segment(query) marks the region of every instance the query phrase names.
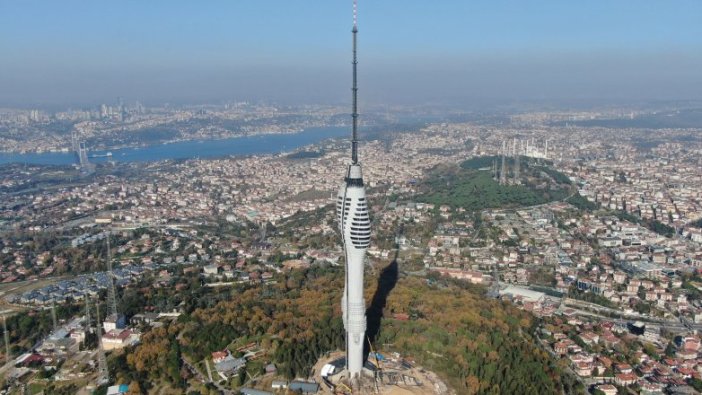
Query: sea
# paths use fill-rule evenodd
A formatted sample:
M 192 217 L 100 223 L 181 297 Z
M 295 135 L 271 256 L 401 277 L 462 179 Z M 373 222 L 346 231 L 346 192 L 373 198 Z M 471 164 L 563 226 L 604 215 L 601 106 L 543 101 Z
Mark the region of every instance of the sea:
M 283 134 L 263 134 L 230 138 L 226 139 L 185 141 L 141 147 L 125 148 L 101 151 L 89 151 L 89 160 L 94 163 L 100 163 L 110 160 L 118 162 L 144 162 L 166 160 L 201 158 L 216 158 L 232 156 L 239 156 L 271 154 L 294 151 L 300 148 L 321 142 L 327 139 L 348 136 L 350 132 L 348 127 L 317 127 L 305 129 L 297 133 Z M 49 165 L 69 165 L 77 162 L 77 156 L 72 152 L 16 153 L 6 153 L 0 152 L 0 164 L 17 163 Z M 112 153 L 111 157 L 107 156 L 108 151 Z

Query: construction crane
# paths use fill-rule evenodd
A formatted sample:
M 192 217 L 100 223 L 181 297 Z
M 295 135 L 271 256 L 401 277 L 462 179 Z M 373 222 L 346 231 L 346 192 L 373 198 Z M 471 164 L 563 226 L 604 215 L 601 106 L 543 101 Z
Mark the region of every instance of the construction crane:
M 371 354 L 372 352 L 376 361 L 376 365 L 381 373 L 382 373 L 382 367 L 378 358 L 377 354 L 374 350 L 371 342 L 369 337 L 367 337 L 367 340 L 370 348 Z
M 351 388 L 344 384 L 340 382 L 335 386 L 342 388 L 343 393 L 352 394 L 353 392 Z
M 368 345 L 369 343 L 370 350 L 373 354 L 376 361 L 376 365 L 378 370 L 377 374 L 375 376 L 375 387 L 377 393 L 381 392 L 380 391 L 378 383 L 378 381 L 379 377 L 382 383 L 383 375 L 382 366 L 378 357 L 378 353 L 374 350 L 371 342 L 369 337 L 367 337 Z

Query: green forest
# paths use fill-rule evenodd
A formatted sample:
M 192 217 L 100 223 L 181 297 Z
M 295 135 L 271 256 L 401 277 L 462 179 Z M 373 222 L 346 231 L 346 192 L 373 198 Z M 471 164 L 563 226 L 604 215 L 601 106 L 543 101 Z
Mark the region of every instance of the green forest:
M 565 199 L 571 194 L 570 182 L 566 176 L 559 172 L 526 160 L 521 164 L 520 179 L 520 184 L 500 185 L 486 168 L 491 167 L 496 157 L 477 157 L 464 162 L 459 166 L 441 166 L 432 170 L 425 181 L 419 186 L 421 193 L 418 199 L 424 202 L 439 205 L 447 205 L 455 208 L 460 207 L 470 211 L 475 211 L 490 208 L 512 208 L 542 204 L 551 201 Z M 510 159 L 506 167 L 511 169 L 514 162 Z M 511 173 L 507 175 L 510 180 L 515 176 Z

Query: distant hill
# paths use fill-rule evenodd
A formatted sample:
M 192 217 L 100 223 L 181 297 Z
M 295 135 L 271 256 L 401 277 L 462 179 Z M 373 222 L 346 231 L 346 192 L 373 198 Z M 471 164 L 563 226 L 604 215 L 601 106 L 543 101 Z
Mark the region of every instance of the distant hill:
M 600 127 L 617 129 L 622 128 L 653 129 L 676 128 L 702 128 L 702 109 L 687 109 L 687 110 L 659 112 L 648 114 L 638 115 L 634 117 L 626 117 L 603 119 L 596 119 L 569 121 L 560 121 L 552 123 L 555 126 L 565 126 L 566 124 L 587 127 Z

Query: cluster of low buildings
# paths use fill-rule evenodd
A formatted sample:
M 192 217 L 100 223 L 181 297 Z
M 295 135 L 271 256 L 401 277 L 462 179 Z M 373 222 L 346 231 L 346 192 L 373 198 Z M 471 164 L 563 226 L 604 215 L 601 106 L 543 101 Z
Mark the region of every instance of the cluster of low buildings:
M 688 379 L 699 378 L 702 373 L 702 356 L 700 352 L 700 336 L 695 334 L 675 335 L 670 343 L 659 334 L 666 327 L 656 327 L 640 322 L 616 322 L 577 317 L 573 312 L 566 309 L 559 315 L 551 317 L 542 331 L 549 351 L 557 358 L 562 358 L 568 361 L 569 369 L 591 388 L 600 390 L 606 393 L 624 387 L 636 388 L 640 394 L 663 394 L 692 389 L 688 386 Z
M 27 291 L 19 295 L 15 294 L 6 295 L 7 302 L 31 305 L 50 305 L 54 303 L 63 303 L 69 301 L 78 301 L 83 299 L 96 297 L 100 291 L 105 290 L 110 286 L 110 274 L 107 272 L 93 272 L 95 273 L 81 275 L 71 279 L 65 280 L 61 280 L 53 284 Z M 112 275 L 115 286 L 122 287 L 143 275 L 147 271 L 153 270 L 153 268 L 148 266 L 127 266 L 115 268 Z
M 60 187 L 49 190 L 39 190 L 26 194 L 3 194 L 0 214 L 13 220 L 1 224 L 28 237 L 47 232 L 59 232 L 72 248 L 85 249 L 101 242 L 107 229 L 168 228 L 186 234 L 190 228 L 225 220 L 233 224 L 249 221 L 259 224 L 281 222 L 299 212 L 313 211 L 330 204 L 344 174 L 338 174 L 348 159 L 342 147 L 334 143 L 320 145 L 325 154 L 317 158 L 292 160 L 283 155 L 160 163 L 148 164 L 144 175 L 132 174 L 128 179 L 111 175 L 98 177 L 95 181 L 84 185 Z M 372 141 L 362 144 L 365 175 L 370 187 L 382 186 L 391 189 L 392 193 L 408 193 L 425 170 L 448 160 L 458 162 L 475 150 L 465 143 L 470 140 L 470 130 L 444 127 L 426 129 L 425 134 L 400 134 L 389 147 L 385 142 Z M 54 274 L 64 274 L 73 263 L 73 255 L 50 246 L 52 251 L 29 249 L 26 242 L 5 238 L 0 245 L 0 281 L 30 280 Z M 183 236 L 172 235 L 170 240 L 135 240 L 132 245 L 114 246 L 125 250 L 117 253 L 139 257 L 131 262 L 143 265 L 163 252 L 178 263 L 199 260 L 207 262 L 210 251 L 200 254 L 197 248 L 184 255 L 177 253 L 189 248 L 172 240 Z M 333 221 L 313 225 L 309 231 L 327 233 L 335 231 Z M 21 183 L 23 179 L 31 180 L 33 174 L 41 169 L 29 171 L 8 175 L 14 183 Z M 338 251 L 323 251 L 324 254 L 338 255 Z
M 83 360 L 80 356 L 80 347 L 86 340 L 87 336 L 96 334 L 96 327 L 86 322 L 86 315 L 81 315 L 55 327 L 51 333 L 40 341 L 27 352 L 16 357 L 11 364 L 16 368 L 36 368 L 40 367 L 46 370 L 57 370 L 54 380 L 59 381 L 74 380 L 84 378 L 90 375 L 90 370 L 83 364 L 74 362 Z M 104 351 L 114 350 L 137 344 L 141 335 L 140 331 L 134 327 L 128 327 L 123 316 L 109 315 L 102 321 L 101 331 L 102 335 L 98 341 Z M 98 361 L 89 361 L 94 366 Z
M 696 235 L 700 233 L 698 229 L 689 229 L 689 224 L 702 218 L 702 167 L 700 161 L 699 152 L 691 151 L 688 146 L 678 143 L 665 143 L 655 148 L 648 154 L 633 150 L 618 149 L 616 155 L 582 162 L 580 167 L 572 167 L 570 172 L 571 176 L 583 182 L 582 194 L 592 201 L 606 208 L 628 212 L 644 219 L 660 221 L 677 229 L 686 229 Z

